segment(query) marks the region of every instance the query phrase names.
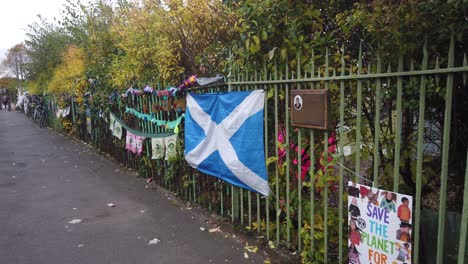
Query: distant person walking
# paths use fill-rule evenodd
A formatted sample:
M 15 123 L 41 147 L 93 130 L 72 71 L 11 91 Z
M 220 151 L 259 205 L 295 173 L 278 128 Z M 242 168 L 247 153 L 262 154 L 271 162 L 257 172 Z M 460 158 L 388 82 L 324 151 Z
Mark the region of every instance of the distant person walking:
M 2 99 L 2 103 L 3 103 L 5 109 L 8 109 L 8 111 L 11 111 L 11 99 L 8 95 L 4 95 Z

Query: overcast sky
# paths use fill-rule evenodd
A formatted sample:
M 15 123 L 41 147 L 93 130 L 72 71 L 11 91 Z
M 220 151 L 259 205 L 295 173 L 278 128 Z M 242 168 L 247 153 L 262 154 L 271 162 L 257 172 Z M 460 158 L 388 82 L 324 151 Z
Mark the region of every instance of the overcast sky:
M 23 42 L 26 37 L 26 33 L 27 25 L 37 21 L 37 15 L 39 14 L 51 21 L 53 17 L 60 17 L 60 11 L 67 0 L 2 0 L 0 6 L 0 61 L 5 54 L 6 50 L 19 43 Z

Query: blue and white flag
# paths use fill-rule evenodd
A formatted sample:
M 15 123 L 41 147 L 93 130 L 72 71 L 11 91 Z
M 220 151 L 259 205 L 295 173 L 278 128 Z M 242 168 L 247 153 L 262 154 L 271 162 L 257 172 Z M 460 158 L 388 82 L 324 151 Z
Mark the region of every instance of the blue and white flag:
M 264 134 L 263 129 L 264 111 L 264 90 L 248 92 L 232 92 L 220 94 L 187 94 L 187 105 L 185 127 L 185 158 L 191 166 L 203 172 L 220 178 L 234 185 L 258 192 L 263 195 L 268 195 L 270 191 L 268 184 L 264 151 Z

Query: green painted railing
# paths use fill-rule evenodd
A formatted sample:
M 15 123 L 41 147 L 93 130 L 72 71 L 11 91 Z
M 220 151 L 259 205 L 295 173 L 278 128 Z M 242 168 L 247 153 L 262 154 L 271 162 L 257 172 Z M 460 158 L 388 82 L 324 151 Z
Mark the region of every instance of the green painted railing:
M 364 60 L 363 45 L 359 46 L 357 58 L 350 58 L 343 47 L 334 54 L 327 49 L 319 53 L 312 51 L 308 61 L 299 53 L 293 62 L 272 61 L 261 66 L 243 67 L 231 65 L 230 78 L 226 84 L 189 89 L 194 93 L 210 93 L 264 89 L 266 93 L 264 119 L 265 154 L 268 160 L 268 173 L 272 196 L 266 197 L 238 188 L 189 168 L 183 158 L 183 143 L 179 149 L 179 159 L 175 161 L 151 160 L 151 149 L 147 142 L 140 157 L 124 151 L 124 142 L 111 137 L 106 123 L 97 115 L 93 115 L 93 144 L 114 157 L 119 162 L 137 170 L 145 169 L 142 175 L 179 194 L 182 198 L 228 218 L 251 232 L 262 236 L 274 243 L 299 252 L 304 260 L 313 263 L 347 263 L 347 197 L 345 185 L 349 180 L 414 196 L 413 263 L 425 263 L 423 250 L 437 251 L 436 263 L 447 263 L 444 249 L 447 200 L 447 188 L 450 182 L 450 145 L 453 110 L 454 89 L 466 89 L 467 62 L 465 53 L 462 62 L 455 57 L 455 40 L 452 36 L 447 57 L 441 60 L 436 55 L 428 53 L 428 42 L 422 47 L 416 69 L 414 61 L 403 54 L 385 58 L 378 52 Z M 324 131 L 292 127 L 290 121 L 291 89 L 329 89 L 332 97 L 332 129 Z M 432 174 L 440 184 L 438 231 L 434 236 L 439 245 L 432 249 L 423 248 L 420 240 L 423 191 L 427 184 L 429 167 L 441 174 Z M 468 219 L 468 163 L 464 171 L 463 205 L 456 206 L 461 214 L 461 221 L 458 252 L 458 264 L 465 263 Z M 440 145 L 435 153 L 428 153 L 426 147 L 431 144 L 426 139 L 428 130 L 432 129 L 430 116 L 435 109 L 441 110 L 443 118 L 440 123 Z M 131 97 L 125 102 L 138 111 L 168 102 L 156 96 Z M 131 128 L 147 133 L 165 133 L 168 129 L 143 120 L 135 120 Z M 415 182 L 414 190 L 405 185 L 404 171 L 407 161 L 415 165 L 412 176 Z M 175 110 L 155 112 L 156 119 L 175 120 L 181 115 Z M 122 117 L 124 107 L 114 107 L 114 111 Z M 445 87 L 440 87 L 439 80 L 445 80 Z M 183 138 L 184 132 L 182 127 L 178 135 Z M 464 157 L 459 162 L 467 162 L 468 158 Z M 74 122 L 81 117 L 73 115 Z M 446 61 L 445 67 L 438 61 Z M 434 102 L 444 102 L 437 106 Z

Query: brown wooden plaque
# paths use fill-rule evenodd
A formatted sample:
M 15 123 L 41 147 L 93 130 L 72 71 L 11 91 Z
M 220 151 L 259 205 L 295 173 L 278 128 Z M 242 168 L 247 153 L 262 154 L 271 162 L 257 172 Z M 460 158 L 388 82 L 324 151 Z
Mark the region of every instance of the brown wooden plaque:
M 329 91 L 325 89 L 303 89 L 299 90 L 291 90 L 291 111 L 292 125 L 298 127 L 312 128 L 317 129 L 328 130 L 330 126 L 330 119 L 329 115 L 330 99 Z

